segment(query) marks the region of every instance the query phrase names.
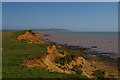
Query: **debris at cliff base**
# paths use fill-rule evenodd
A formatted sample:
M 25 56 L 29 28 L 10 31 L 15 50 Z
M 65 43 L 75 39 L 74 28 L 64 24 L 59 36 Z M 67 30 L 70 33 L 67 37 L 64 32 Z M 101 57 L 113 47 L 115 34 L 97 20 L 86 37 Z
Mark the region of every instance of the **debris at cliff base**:
M 17 37 L 17 40 L 22 41 L 29 43 L 33 43 L 38 44 L 45 43 L 45 41 L 37 37 L 38 34 L 36 34 L 30 30 L 28 31 L 26 31 L 22 34 Z M 41 34 L 41 36 L 42 36 L 42 35 Z
M 100 78 L 98 77 L 107 78 L 118 78 L 118 68 L 106 62 L 94 59 L 90 57 L 88 57 L 84 55 L 82 55 L 82 51 L 80 54 L 74 53 L 76 51 L 74 51 L 67 49 L 63 46 L 51 43 L 49 43 L 49 45 L 47 47 L 47 53 L 46 53 L 41 56 L 37 55 L 38 56 L 29 56 L 27 60 L 24 60 L 24 64 L 23 65 L 27 66 L 29 68 L 33 67 L 46 68 L 47 71 L 52 72 L 56 72 L 70 74 L 82 75 L 86 76 L 90 78 Z M 23 40 L 28 43 L 32 43 L 39 44 L 44 43 L 46 42 L 36 36 L 40 34 L 33 33 L 32 31 L 25 31 L 24 34 L 19 35 L 17 38 L 19 41 L 22 40 Z
M 58 49 L 56 49 L 55 45 L 49 45 L 47 48 L 47 53 L 42 56 L 39 56 L 29 57 L 27 61 L 25 61 L 25 65 L 28 67 L 42 67 L 46 68 L 47 71 L 51 72 L 55 72 L 64 73 L 71 74 L 84 75 L 90 78 L 95 78 L 100 77 L 99 74 L 103 77 L 107 78 L 108 77 L 112 77 L 110 76 L 108 75 L 114 75 L 114 77 L 117 77 L 117 68 L 113 67 L 114 66 L 110 66 L 106 63 L 94 60 L 95 59 L 89 59 L 91 60 L 86 59 L 85 56 L 78 55 L 74 56 L 72 53 L 72 55 L 65 52 L 65 54 L 60 54 L 58 51 Z M 112 69 L 114 68 L 114 70 Z M 105 74 L 102 74 L 103 73 Z

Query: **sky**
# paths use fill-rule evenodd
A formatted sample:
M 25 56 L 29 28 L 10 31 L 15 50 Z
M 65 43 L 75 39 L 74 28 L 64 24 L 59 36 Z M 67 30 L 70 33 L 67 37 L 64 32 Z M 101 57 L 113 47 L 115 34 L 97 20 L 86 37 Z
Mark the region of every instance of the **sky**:
M 120 0 L 2 0 L 2 2 L 119 2 Z
M 116 2 L 3 2 L 2 5 L 2 29 L 5 30 L 14 30 L 39 29 L 48 29 L 52 28 L 59 29 L 66 29 L 75 31 L 79 31 L 84 32 L 88 31 L 95 32 L 93 31 L 103 32 L 107 31 L 109 32 L 118 30 L 118 3 Z

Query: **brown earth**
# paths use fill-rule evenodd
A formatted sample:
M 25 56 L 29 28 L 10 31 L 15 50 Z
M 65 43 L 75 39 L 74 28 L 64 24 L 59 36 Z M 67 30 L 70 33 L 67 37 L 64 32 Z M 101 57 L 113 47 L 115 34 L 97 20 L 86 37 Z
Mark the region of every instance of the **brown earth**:
M 41 39 L 37 37 L 39 35 L 34 33 L 31 31 L 25 31 L 25 32 L 17 37 L 17 38 L 19 41 L 22 40 L 28 43 L 34 43 L 37 44 L 44 43 L 46 42 Z M 42 36 L 40 33 L 39 36 Z
M 68 53 L 67 53 L 63 55 L 59 53 L 55 46 L 56 45 L 49 45 L 47 48 L 47 53 L 44 55 L 40 57 L 41 56 L 32 57 L 28 58 L 30 59 L 26 61 L 25 64 L 26 66 L 30 67 L 34 67 L 36 66 L 41 67 L 45 67 L 48 71 L 53 72 L 68 73 L 68 74 L 72 73 L 74 74 L 77 72 L 75 71 L 70 70 L 72 69 L 76 66 L 79 66 L 79 69 L 83 70 L 82 71 L 82 75 L 85 75 L 90 78 L 96 78 L 94 77 L 96 76 L 92 75 L 93 71 L 100 70 L 104 72 L 105 73 L 105 77 L 109 77 L 109 75 L 114 75 L 115 78 L 119 77 L 117 76 L 118 74 L 117 75 L 118 71 L 117 68 L 104 62 L 92 59 L 88 61 L 89 60 L 84 59 L 84 57 L 80 56 L 77 57 L 69 63 L 67 63 L 63 65 L 59 64 L 60 63 L 55 63 L 55 60 L 61 58 L 61 57 L 65 57 Z
M 113 66 L 106 62 L 101 61 L 94 59 L 93 58 L 89 60 L 85 59 L 85 56 L 81 55 L 79 55 L 70 61 L 68 62 L 70 63 L 64 62 L 66 64 L 62 65 L 60 63 L 56 63 L 55 60 L 59 59 L 63 60 L 61 59 L 65 57 L 70 54 L 69 53 L 65 51 L 64 51 L 62 55 L 56 47 L 56 45 L 49 45 L 47 48 L 47 53 L 41 56 L 29 56 L 27 60 L 26 59 L 24 65 L 28 67 L 28 68 L 33 67 L 38 67 L 42 68 L 42 67 L 46 68 L 47 71 L 52 72 L 57 72 L 71 74 L 71 73 L 73 74 L 84 75 L 90 78 L 96 78 L 95 74 L 94 76 L 93 73 L 95 71 L 100 70 L 103 72 L 101 73 L 105 75 L 105 78 L 111 78 L 111 75 L 115 77 L 113 78 L 118 78 L 118 67 Z M 25 33 L 20 35 L 20 36 L 17 37 L 18 40 L 24 40 L 25 42 L 38 44 L 45 43 L 45 41 L 42 41 L 44 40 L 38 38 L 37 36 L 43 36 L 40 34 L 36 34 L 30 31 L 26 31 Z M 78 70 L 79 72 L 81 69 L 82 73 L 83 74 L 78 74 Z M 57 47 L 62 49 L 62 46 L 57 45 L 59 46 Z M 77 67 L 77 70 L 75 70 L 75 67 Z
M 62 57 L 64 57 L 66 54 L 63 55 L 59 53 L 55 47 L 55 45 L 51 46 L 50 44 L 47 48 L 47 53 L 44 55 L 38 58 L 38 56 L 34 57 L 30 57 L 30 59 L 26 61 L 24 62 L 26 62 L 25 65 L 29 67 L 36 67 L 34 66 L 45 67 L 48 71 L 52 72 L 56 72 L 55 71 L 57 72 L 66 73 L 74 73 L 76 72 L 65 70 L 64 70 L 58 67 L 59 64 L 57 64 L 53 61 L 56 59 Z

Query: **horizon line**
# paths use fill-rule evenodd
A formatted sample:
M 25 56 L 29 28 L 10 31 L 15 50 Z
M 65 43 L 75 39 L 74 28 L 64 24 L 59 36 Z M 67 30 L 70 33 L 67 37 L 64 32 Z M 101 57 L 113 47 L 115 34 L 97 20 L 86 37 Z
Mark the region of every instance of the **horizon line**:
M 1 31 L 15 31 L 28 30 L 37 30 L 35 31 L 40 30 L 65 30 L 73 32 L 120 32 L 118 31 L 76 31 L 64 29 L 4 29 L 0 30 Z

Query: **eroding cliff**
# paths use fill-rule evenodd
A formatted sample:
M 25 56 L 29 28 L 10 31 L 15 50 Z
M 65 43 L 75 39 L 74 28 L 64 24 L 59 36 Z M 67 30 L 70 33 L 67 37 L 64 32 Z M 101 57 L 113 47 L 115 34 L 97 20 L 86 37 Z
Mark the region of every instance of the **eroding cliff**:
M 62 46 L 53 44 L 49 44 L 46 49 L 47 49 L 47 53 L 46 53 L 41 56 L 29 56 L 27 60 L 24 60 L 24 64 L 22 64 L 28 67 L 28 68 L 35 67 L 44 68 L 42 67 L 46 68 L 47 71 L 52 72 L 56 72 L 70 74 L 84 75 L 90 78 L 118 78 L 118 67 L 112 65 L 106 62 L 100 61 L 89 57 L 82 54 L 83 53 L 77 54 L 75 53 L 70 51 L 70 50 L 68 51 L 64 48 Z M 17 37 L 18 40 L 23 40 L 28 43 L 33 43 L 37 44 L 46 43 L 43 40 L 38 38 L 35 34 L 30 31 L 26 31 L 25 33 L 20 35 L 20 36 Z
M 111 66 L 106 63 L 94 60 L 95 59 L 87 60 L 82 56 L 81 55 L 75 56 L 69 55 L 69 53 L 64 52 L 64 54 L 60 54 L 56 48 L 55 45 L 49 45 L 47 48 L 47 53 L 42 56 L 29 57 L 27 61 L 25 61 L 25 65 L 29 67 L 37 67 L 35 66 L 41 67 L 45 67 L 47 71 L 52 72 L 57 72 L 71 74 L 71 73 L 73 74 L 84 75 L 90 78 L 106 77 L 110 77 L 113 76 L 117 78 L 118 77 L 117 74 L 117 68 L 116 68 L 113 66 Z
M 17 37 L 18 40 L 20 41 L 20 40 L 24 41 L 28 43 L 35 43 L 36 44 L 45 43 L 45 41 L 41 40 L 43 39 L 38 38 L 36 34 L 31 31 L 25 31 L 25 32 Z

